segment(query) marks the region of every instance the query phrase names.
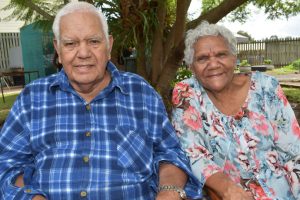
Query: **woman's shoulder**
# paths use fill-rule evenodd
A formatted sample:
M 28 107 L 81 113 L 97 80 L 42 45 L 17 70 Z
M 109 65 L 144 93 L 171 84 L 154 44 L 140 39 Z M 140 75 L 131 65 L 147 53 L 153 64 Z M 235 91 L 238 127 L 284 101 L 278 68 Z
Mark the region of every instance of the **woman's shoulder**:
M 267 88 L 277 88 L 279 84 L 279 82 L 276 77 L 270 75 L 265 73 L 259 72 L 254 72 L 252 73 L 252 77 L 251 79 L 253 83 L 251 84 L 256 84 L 254 85 L 259 86 L 266 89 Z
M 178 82 L 174 85 L 174 89 L 182 88 L 182 87 L 191 89 L 195 90 L 196 88 L 196 90 L 200 88 L 198 87 L 201 87 L 201 84 L 200 86 L 198 82 L 192 75 L 192 77 L 182 80 L 179 82 Z
M 257 72 L 252 72 L 252 77 L 253 77 L 252 79 L 256 81 L 263 81 L 261 82 L 270 81 L 276 81 L 278 82 L 277 78 L 273 76 L 262 72 L 256 71 Z

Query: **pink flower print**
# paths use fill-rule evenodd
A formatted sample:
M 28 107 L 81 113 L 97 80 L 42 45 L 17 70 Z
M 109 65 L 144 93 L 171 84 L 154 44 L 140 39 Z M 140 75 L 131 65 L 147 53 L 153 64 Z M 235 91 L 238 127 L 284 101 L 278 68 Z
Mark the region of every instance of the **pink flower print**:
M 237 158 L 234 159 L 242 166 L 243 170 L 244 168 L 246 171 L 250 170 L 250 165 L 249 160 L 246 154 L 240 150 L 238 150 L 238 154 Z
M 238 169 L 228 160 L 226 160 L 224 166 L 223 170 L 224 174 L 228 175 L 234 182 L 238 184 L 240 181 L 240 173 Z
M 205 179 L 209 178 L 210 176 L 216 173 L 221 171 L 220 167 L 216 165 L 208 165 L 204 168 L 203 172 L 203 176 L 204 174 Z
M 201 158 L 210 158 L 208 159 L 212 158 L 212 156 L 208 150 L 206 148 L 199 144 L 193 143 L 192 145 L 185 150 L 191 161 L 193 163 Z
M 293 134 L 299 138 L 300 138 L 300 128 L 296 118 L 294 118 L 292 122 L 292 128 Z
M 185 98 L 189 97 L 193 95 L 193 91 L 188 84 L 181 82 L 180 82 L 176 84 L 173 91 L 172 100 L 173 105 L 177 107 L 181 106 Z
M 300 195 L 300 155 L 299 155 L 294 158 L 288 161 L 284 166 L 285 171 L 287 172 L 286 175 L 288 181 L 291 187 L 291 189 L 294 195 L 297 196 L 299 193 Z
M 275 142 L 278 141 L 279 137 L 278 127 L 276 123 L 272 122 L 271 121 L 271 125 L 273 129 L 274 135 L 274 140 Z
M 224 128 L 221 124 L 220 120 L 216 115 L 212 114 L 211 116 L 212 122 L 212 133 L 210 133 L 214 136 L 218 135 L 220 136 L 224 136 Z
M 250 90 L 255 90 L 256 88 L 256 86 L 255 81 L 251 81 L 250 86 Z
M 264 191 L 262 187 L 258 184 L 254 183 L 249 183 L 249 185 L 248 186 L 252 194 L 253 194 L 255 199 L 258 200 L 272 200 L 272 198 L 267 197 L 267 196 Z
M 250 150 L 254 150 L 255 152 L 258 143 L 260 142 L 260 139 L 257 137 L 251 134 L 250 132 L 246 131 L 245 134 L 245 138 L 248 146 Z
M 199 130 L 197 129 L 202 128 L 202 120 L 200 114 L 194 107 L 190 106 L 189 106 L 187 110 L 184 111 L 183 118 L 184 123 L 193 130 Z
M 265 136 L 269 135 L 268 128 L 268 124 L 266 119 L 264 115 L 257 113 L 253 112 L 249 112 L 249 118 L 253 125 L 253 128 L 260 133 Z
M 239 120 L 241 120 L 243 118 L 244 114 L 243 108 L 242 110 L 241 108 L 239 112 L 235 114 L 234 119 Z
M 271 170 L 275 172 L 277 174 L 281 174 L 282 170 L 281 171 L 281 166 L 278 160 L 278 153 L 275 151 L 270 151 L 266 153 L 266 160 Z
M 279 98 L 284 104 L 285 107 L 288 103 L 288 101 L 281 87 L 278 87 L 277 92 L 277 94 Z

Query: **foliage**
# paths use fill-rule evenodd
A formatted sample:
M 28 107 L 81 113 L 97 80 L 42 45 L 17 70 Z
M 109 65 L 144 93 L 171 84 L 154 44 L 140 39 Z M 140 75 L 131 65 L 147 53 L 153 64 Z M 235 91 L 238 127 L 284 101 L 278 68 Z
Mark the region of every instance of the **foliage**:
M 175 85 L 175 84 L 183 80 L 191 77 L 192 75 L 192 71 L 186 67 L 185 66 L 181 66 L 178 70 L 177 72 L 174 80 L 172 80 L 171 85 L 172 89 Z
M 1 10 L 10 10 L 14 11 L 10 15 L 5 18 L 5 20 L 10 20 L 14 19 L 22 21 L 24 21 L 26 25 L 37 21 L 41 28 L 50 28 L 52 24 L 54 18 L 52 14 L 56 13 L 56 12 L 63 4 L 58 0 L 51 1 L 37 0 L 33 1 L 23 0 L 10 0 L 10 3 Z
M 269 65 L 273 62 L 272 61 L 271 59 L 265 59 L 264 62 L 264 64 Z
M 273 69 L 273 70 L 268 72 L 269 74 L 274 75 L 281 75 L 295 73 L 299 73 L 300 67 L 300 59 L 297 60 L 293 62 L 289 65 L 288 65 L 281 67 Z
M 297 60 L 291 63 L 291 65 L 294 69 L 298 69 L 300 72 L 300 59 Z
M 7 116 L 14 102 L 19 94 L 5 94 L 5 103 L 0 102 L 0 126 L 4 123 L 5 119 Z
M 248 60 L 244 59 L 246 60 L 242 60 L 240 63 L 240 67 L 246 67 L 251 66 L 248 62 Z

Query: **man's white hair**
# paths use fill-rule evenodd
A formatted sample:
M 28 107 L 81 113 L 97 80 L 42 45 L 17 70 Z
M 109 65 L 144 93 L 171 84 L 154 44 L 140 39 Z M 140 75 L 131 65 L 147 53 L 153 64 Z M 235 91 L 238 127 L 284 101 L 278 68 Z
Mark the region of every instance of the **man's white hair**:
M 191 65 L 193 63 L 194 55 L 194 46 L 200 37 L 209 36 L 219 36 L 223 37 L 228 44 L 230 50 L 233 55 L 237 54 L 236 46 L 237 42 L 235 37 L 231 31 L 223 26 L 222 26 L 215 24 L 210 24 L 206 21 L 204 21 L 194 29 L 189 30 L 186 35 L 185 41 L 184 60 L 187 65 Z
M 108 26 L 107 21 L 103 14 L 101 10 L 97 8 L 93 5 L 86 2 L 70 2 L 60 9 L 56 15 L 53 23 L 52 28 L 54 35 L 57 40 L 58 44 L 59 43 L 60 35 L 60 22 L 62 17 L 68 14 L 70 14 L 76 12 L 87 12 L 94 13 L 99 17 L 103 30 L 107 43 L 108 41 Z

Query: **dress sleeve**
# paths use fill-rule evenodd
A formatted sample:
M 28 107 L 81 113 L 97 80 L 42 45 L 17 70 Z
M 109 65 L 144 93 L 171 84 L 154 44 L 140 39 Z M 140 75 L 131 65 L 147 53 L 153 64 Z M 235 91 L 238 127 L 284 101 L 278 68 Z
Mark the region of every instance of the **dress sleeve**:
M 274 130 L 274 142 L 281 159 L 285 169 L 287 173 L 287 177 L 290 183 L 292 191 L 296 199 L 300 199 L 300 136 L 300 131 L 299 124 L 295 116 L 294 112 L 283 91 L 281 87 L 277 81 L 273 81 L 275 82 L 274 99 L 270 103 L 269 110 L 272 126 Z
M 273 100 L 269 102 L 269 114 L 274 132 L 274 138 L 275 144 L 278 149 L 278 151 L 284 153 L 282 156 L 284 162 L 285 162 L 298 155 L 300 155 L 300 130 L 299 125 L 295 116 L 294 112 L 283 91 L 281 87 L 277 81 L 276 86 L 274 91 L 274 95 L 272 95 Z
M 34 159 L 31 151 L 30 144 L 30 133 L 28 127 L 27 129 L 28 121 L 27 114 L 22 103 L 22 97 L 19 96 L 12 108 L 1 131 L 0 136 L 0 189 L 0 199 L 12 199 L 25 200 L 32 199 L 33 195 L 40 194 L 46 196 L 43 192 L 37 190 L 31 185 L 25 181 L 25 186 L 21 188 L 14 186 L 15 180 L 20 174 L 24 174 L 24 180 L 33 174 L 31 174 L 33 167 L 33 163 Z
M 201 117 L 201 113 L 197 110 L 197 106 L 192 103 L 192 102 L 196 97 L 194 92 L 188 84 L 181 82 L 174 87 L 172 99 L 173 106 L 172 117 L 172 122 L 184 150 L 189 159 L 192 170 L 194 174 L 203 185 L 207 179 L 212 175 L 218 172 L 220 172 L 223 170 L 213 161 L 213 157 L 208 146 L 205 138 L 205 134 L 203 130 L 203 122 Z

